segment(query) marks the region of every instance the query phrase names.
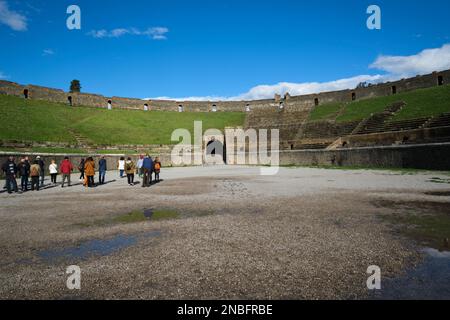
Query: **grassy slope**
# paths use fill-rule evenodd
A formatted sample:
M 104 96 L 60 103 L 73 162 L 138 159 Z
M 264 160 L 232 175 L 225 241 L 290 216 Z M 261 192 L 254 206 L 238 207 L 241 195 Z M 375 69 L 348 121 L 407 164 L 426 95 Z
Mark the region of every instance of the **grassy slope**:
M 328 120 L 333 120 L 342 107 L 342 104 L 338 103 L 328 103 L 321 105 L 313 109 L 309 115 L 309 121 Z
M 450 85 L 417 90 L 384 97 L 374 98 L 361 100 L 349 103 L 344 106 L 344 112 L 335 119 L 339 122 L 343 122 L 357 120 L 361 120 L 368 117 L 370 114 L 383 111 L 388 105 L 398 101 L 405 101 L 408 105 L 395 116 L 392 119 L 393 121 L 437 115 L 444 112 L 450 112 Z M 311 113 L 310 120 L 326 120 L 333 116 L 342 105 L 336 104 L 324 104 L 314 109 Z
M 0 95 L 0 139 L 7 140 L 25 140 L 63 142 L 75 142 L 74 138 L 67 132 L 67 128 L 72 128 L 95 143 L 102 144 L 170 144 L 171 132 L 177 128 L 185 128 L 193 132 L 194 120 L 203 121 L 203 130 L 210 128 L 222 129 L 227 126 L 243 126 L 245 114 L 240 112 L 198 113 L 184 113 L 153 111 L 149 112 L 124 110 L 108 110 L 96 108 L 79 107 L 71 108 L 63 104 L 32 100 L 26 100 L 16 97 Z

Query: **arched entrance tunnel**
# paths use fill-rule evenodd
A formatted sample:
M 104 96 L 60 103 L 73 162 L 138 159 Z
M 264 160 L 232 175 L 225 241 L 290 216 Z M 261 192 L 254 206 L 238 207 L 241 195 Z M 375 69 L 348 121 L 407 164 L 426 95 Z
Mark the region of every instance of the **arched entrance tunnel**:
M 206 157 L 220 157 L 220 159 L 222 159 L 224 164 L 228 163 L 227 162 L 226 157 L 226 146 L 225 139 L 223 142 L 218 139 L 215 137 L 210 137 L 209 139 L 208 137 L 208 141 L 206 144 Z

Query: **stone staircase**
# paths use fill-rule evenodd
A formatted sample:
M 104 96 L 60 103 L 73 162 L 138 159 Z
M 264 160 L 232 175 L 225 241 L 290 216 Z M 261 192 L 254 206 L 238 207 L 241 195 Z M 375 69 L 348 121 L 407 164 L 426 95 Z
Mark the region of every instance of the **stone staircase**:
M 383 127 L 383 132 L 387 132 L 402 131 L 419 129 L 423 127 L 424 125 L 429 119 L 428 117 L 424 117 L 426 118 L 407 119 L 409 120 L 392 121 L 386 122 Z
M 387 120 L 391 118 L 405 106 L 405 102 L 397 102 L 385 108 L 384 112 L 372 114 L 369 118 L 362 121 L 351 133 L 352 135 L 378 133 L 385 132 L 384 126 Z
M 298 150 L 318 150 L 327 149 L 327 148 L 329 145 L 329 143 L 304 143 L 306 144 L 301 144 L 296 146 L 295 149 Z
M 424 128 L 433 128 L 450 126 L 450 113 L 443 113 L 443 114 L 428 119 L 423 125 Z
M 349 135 L 355 128 L 360 122 L 356 121 L 343 123 L 334 123 L 336 122 L 322 121 L 324 122 L 311 123 L 303 125 L 297 137 L 299 139 L 313 139 L 334 138 L 342 136 Z
M 88 138 L 84 136 L 80 133 L 72 128 L 70 128 L 66 130 L 74 137 L 76 141 L 78 146 L 84 149 L 88 152 L 92 152 L 96 151 L 97 147 L 97 146 L 92 143 Z

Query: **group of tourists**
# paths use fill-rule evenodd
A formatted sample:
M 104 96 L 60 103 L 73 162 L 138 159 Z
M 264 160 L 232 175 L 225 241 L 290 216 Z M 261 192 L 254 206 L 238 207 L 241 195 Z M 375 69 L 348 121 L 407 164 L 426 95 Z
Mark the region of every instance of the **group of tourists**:
M 25 192 L 29 191 L 29 183 L 31 179 L 31 191 L 38 191 L 44 186 L 45 172 L 45 161 L 38 155 L 32 163 L 28 156 L 20 158 L 20 163 L 16 164 L 14 157 L 10 156 L 1 168 L 4 173 L 6 179 L 6 183 L 5 187 L 10 194 L 19 190 L 16 178 L 20 178 L 21 191 Z M 159 177 L 161 168 L 161 163 L 158 156 L 154 160 L 148 155 L 140 155 L 138 162 L 135 164 L 131 157 L 121 157 L 116 164 L 121 178 L 127 177 L 127 181 L 130 186 L 135 186 L 134 178 L 137 173 L 142 180 L 142 187 L 149 187 L 152 183 L 152 177 L 154 172 L 156 182 L 160 181 Z M 74 170 L 74 166 L 68 157 L 65 157 L 58 167 L 56 161 L 52 160 L 48 167 L 52 185 L 56 185 L 58 174 L 61 174 L 62 178 L 61 188 L 64 188 L 67 180 L 67 186 L 71 187 L 71 175 Z M 94 187 L 95 183 L 94 179 L 96 172 L 96 164 L 92 156 L 80 161 L 78 168 L 80 175 L 79 179 L 85 187 Z M 104 155 L 98 160 L 98 181 L 100 185 L 105 184 L 105 180 L 107 169 L 107 161 Z

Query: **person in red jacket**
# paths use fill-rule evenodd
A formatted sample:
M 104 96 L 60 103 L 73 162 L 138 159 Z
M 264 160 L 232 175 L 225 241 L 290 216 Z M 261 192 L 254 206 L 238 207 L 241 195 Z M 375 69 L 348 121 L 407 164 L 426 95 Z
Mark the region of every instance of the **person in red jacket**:
M 65 157 L 60 166 L 60 170 L 62 175 L 62 186 L 60 187 L 64 188 L 65 180 L 67 179 L 69 188 L 71 185 L 71 174 L 73 170 L 73 166 L 68 157 Z

